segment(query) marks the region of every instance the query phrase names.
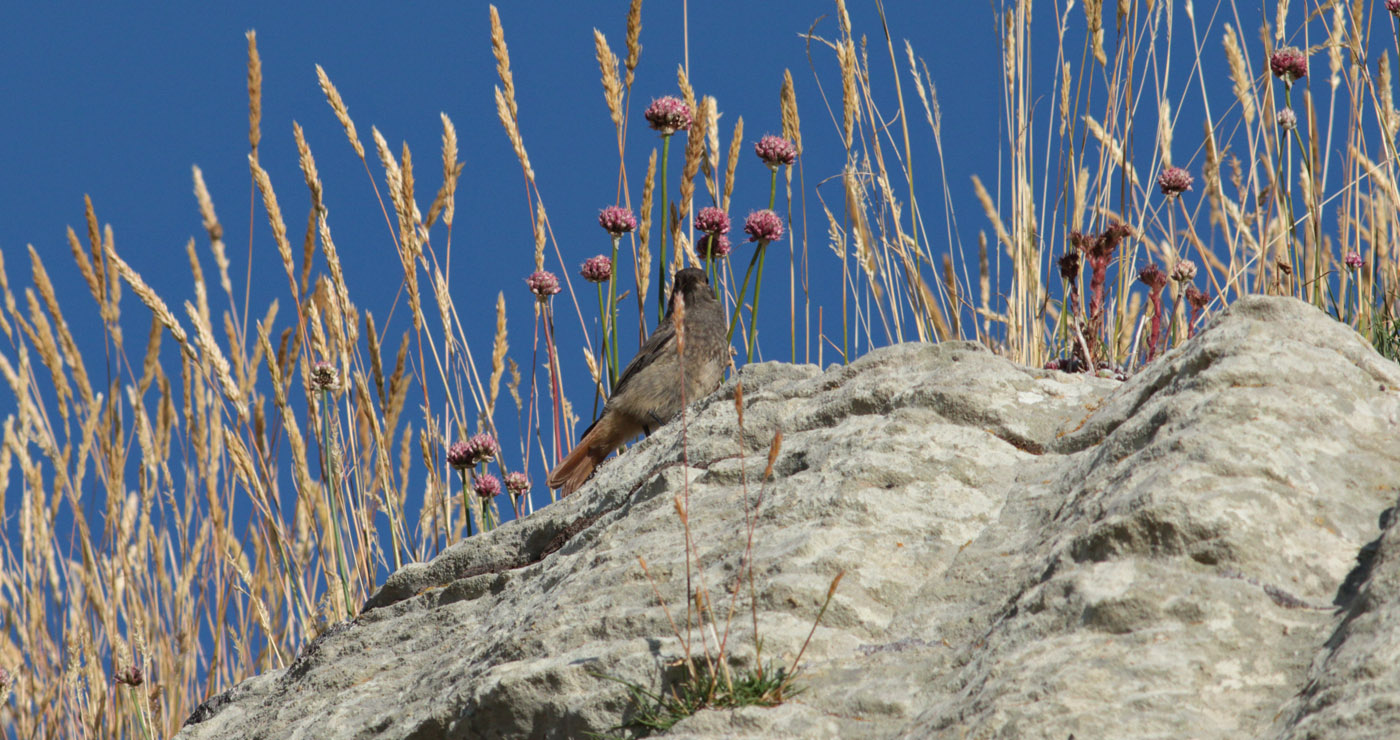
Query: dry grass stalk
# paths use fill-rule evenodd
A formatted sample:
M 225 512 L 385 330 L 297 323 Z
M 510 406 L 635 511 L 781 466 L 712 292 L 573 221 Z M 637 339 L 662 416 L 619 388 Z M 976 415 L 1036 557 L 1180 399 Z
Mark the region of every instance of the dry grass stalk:
M 256 185 L 262 197 L 273 232 L 275 243 L 286 273 L 293 284 L 293 293 L 296 293 L 295 284 L 296 276 L 290 244 L 288 240 L 285 222 L 268 174 L 259 164 L 256 158 L 250 155 L 249 164 Z
M 726 169 L 723 187 L 723 197 L 720 207 L 725 213 L 729 211 L 734 183 L 734 178 L 742 147 L 744 125 L 742 115 L 736 119 L 726 162 Z
M 604 35 L 595 27 L 594 32 L 596 58 L 600 68 L 606 103 L 615 127 L 621 130 L 624 122 L 623 102 L 623 90 L 618 71 L 619 60 L 611 50 Z
M 642 0 L 631 0 L 627 18 L 626 41 L 628 52 L 625 65 L 627 71 L 625 83 L 629 91 L 633 84 L 640 53 L 642 48 L 639 39 L 642 26 L 640 16 Z
M 365 156 L 364 148 L 359 138 L 354 124 L 348 113 L 348 109 L 336 88 L 330 80 L 323 68 L 318 64 L 316 68 L 319 84 L 332 108 L 335 115 L 341 124 L 354 150 L 359 158 L 364 162 Z
M 498 117 L 504 128 L 523 170 L 527 180 L 533 182 L 535 177 L 534 172 L 532 168 L 515 120 L 511 114 L 509 102 L 499 87 L 496 87 L 494 92 Z
M 323 188 L 314 158 L 305 139 L 304 132 L 301 126 L 294 120 L 293 130 L 298 156 L 299 165 L 310 193 L 313 210 L 320 211 L 324 209 L 323 200 Z
M 853 41 L 848 37 L 842 42 L 837 44 L 836 48 L 842 77 L 843 144 L 849 155 L 853 145 L 854 122 L 856 117 L 858 101 L 856 82 L 856 56 Z
M 451 228 L 455 212 L 455 192 L 457 184 L 465 164 L 458 161 L 458 144 L 455 126 L 445 113 L 440 113 L 443 126 L 442 148 L 443 170 L 443 182 L 429 210 L 425 228 L 431 227 L 440 214 L 446 228 Z
M 515 100 L 515 91 L 511 69 L 508 50 L 504 36 L 504 32 L 496 5 L 489 5 L 492 53 L 496 60 L 498 76 L 501 81 L 506 108 L 509 113 L 509 117 L 512 122 L 518 120 L 518 109 Z
M 171 333 L 191 360 L 198 361 L 198 354 L 189 342 L 186 332 L 161 298 L 132 268 L 113 251 L 109 251 L 108 258 L 121 276 L 136 294 L 138 298 Z
M 793 142 L 798 155 L 802 154 L 803 147 L 799 113 L 795 93 L 795 87 L 790 69 L 785 69 L 783 82 L 780 91 L 781 118 L 783 136 Z
M 501 381 L 505 368 L 504 360 L 509 346 L 507 340 L 506 306 L 503 292 L 499 292 L 496 304 L 496 325 L 492 353 L 492 368 L 488 383 L 488 396 L 484 414 L 487 419 L 493 418 Z
M 698 110 L 698 105 L 695 93 L 693 88 L 689 81 L 687 73 L 684 67 L 678 65 L 677 70 L 677 84 L 682 97 L 688 108 L 694 115 Z M 693 119 L 697 116 L 692 115 Z
M 1235 96 L 1240 104 L 1245 125 L 1253 123 L 1257 106 L 1253 89 L 1252 78 L 1240 49 L 1235 30 L 1226 22 L 1223 40 L 1223 44 Z
M 1087 30 L 1091 38 L 1092 48 L 1095 59 L 1102 66 L 1106 66 L 1107 62 L 1103 40 L 1102 13 L 1102 0 L 1084 0 L 1084 11 L 1086 18 Z
M 220 275 L 220 286 L 228 296 L 232 297 L 232 287 L 228 272 L 230 263 L 227 257 L 225 245 L 222 238 L 223 230 L 215 212 L 214 207 L 200 168 L 193 167 L 194 190 L 203 225 L 209 238 L 211 247 Z
M 645 305 L 645 300 L 649 291 L 651 264 L 649 247 L 648 247 L 652 221 L 653 203 L 656 182 L 657 150 L 653 148 L 649 157 L 646 175 L 644 179 L 642 203 L 639 219 L 637 250 L 634 256 L 634 268 L 636 272 L 637 299 L 639 307 Z
M 548 226 L 546 212 L 541 200 L 536 205 L 536 217 L 533 224 L 534 248 L 534 258 L 535 270 L 544 270 L 544 252 L 547 240 Z
M 248 61 L 247 66 L 247 83 L 249 103 L 249 138 L 251 151 L 256 156 L 260 141 L 261 99 L 262 74 L 260 57 L 256 43 L 256 33 L 253 29 L 246 32 Z
M 688 132 L 682 176 L 679 189 L 679 197 L 676 204 L 678 208 L 678 220 L 682 225 L 689 218 L 695 186 L 695 178 L 699 171 L 703 158 L 708 124 L 715 108 L 715 99 L 706 95 L 699 103 L 699 108 L 693 118 L 692 128 Z M 680 260 L 678 254 L 675 265 L 680 265 Z

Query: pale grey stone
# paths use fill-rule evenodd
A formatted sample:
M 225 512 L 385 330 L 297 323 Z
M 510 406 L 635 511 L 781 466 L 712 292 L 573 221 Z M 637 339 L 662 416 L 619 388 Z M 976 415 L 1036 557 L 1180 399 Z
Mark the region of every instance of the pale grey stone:
M 764 659 L 790 665 L 806 639 L 834 576 L 846 573 L 801 662 L 800 693 L 779 707 L 700 712 L 672 728 L 676 738 L 1335 738 L 1392 736 L 1400 722 L 1400 534 L 1391 523 L 1400 485 L 1400 368 L 1378 356 L 1354 331 L 1289 298 L 1246 298 L 1224 311 L 1203 333 L 1123 382 L 1019 367 L 971 343 L 895 345 L 829 371 L 770 363 L 743 368 L 743 432 L 737 425 L 734 381 L 614 461 L 574 496 L 392 575 L 361 616 L 318 637 L 288 668 L 246 681 L 195 712 L 179 738 L 577 738 L 623 723 L 629 707 L 626 689 L 601 673 L 657 690 L 680 675 L 683 651 L 653 590 L 653 579 L 675 619 L 685 621 L 687 564 L 676 498 L 686 499 L 701 579 L 723 612 L 746 548 L 745 501 L 762 498 L 752 542 Z M 747 597 L 738 606 L 727 642 L 737 670 L 755 661 Z M 770 443 L 778 430 L 784 435 L 771 483 L 760 483 Z

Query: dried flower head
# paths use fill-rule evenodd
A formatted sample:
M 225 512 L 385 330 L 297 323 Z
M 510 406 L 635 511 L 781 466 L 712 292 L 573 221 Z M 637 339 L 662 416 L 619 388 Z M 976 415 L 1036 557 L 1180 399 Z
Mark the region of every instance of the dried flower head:
M 602 228 L 615 237 L 619 237 L 634 230 L 637 225 L 637 220 L 631 210 L 618 206 L 610 206 L 600 210 L 599 223 Z
M 144 672 L 142 667 L 137 662 L 125 668 L 117 671 L 114 675 L 114 679 L 117 683 L 135 687 L 144 683 Z
M 338 386 L 338 373 L 336 368 L 332 363 L 324 361 L 318 361 L 313 364 L 310 374 L 310 386 L 313 391 L 335 391 Z
M 1388 12 L 1397 17 L 1400 17 L 1400 0 L 1386 0 L 1385 5 Z
M 1360 255 L 1357 251 L 1348 251 L 1344 258 L 1344 262 L 1347 268 L 1353 271 L 1358 270 L 1362 267 L 1363 261 Z M 1400 0 L 1391 0 L 1399 5 Z
M 488 474 L 474 476 L 472 483 L 473 489 L 477 496 L 484 499 L 490 499 L 500 494 L 502 489 L 500 480 L 496 476 Z
M 709 234 L 727 234 L 732 226 L 729 216 L 719 208 L 712 206 L 701 209 L 695 217 L 694 225 L 697 230 Z
M 1208 302 L 1208 296 L 1193 285 L 1187 287 L 1184 293 L 1184 297 L 1190 307 L 1195 311 L 1203 310 Z
M 1067 251 L 1058 261 L 1058 265 L 1061 276 L 1064 280 L 1072 283 L 1077 280 L 1081 267 L 1081 261 L 1080 254 L 1076 251 Z
M 542 301 L 561 291 L 558 279 L 552 272 L 541 270 L 533 273 L 526 278 L 527 287 Z
M 476 464 L 489 461 L 499 454 L 500 448 L 496 440 L 491 434 L 480 433 L 471 437 L 465 442 L 467 454 L 470 456 L 471 464 Z
M 1174 196 L 1191 189 L 1193 182 L 1193 177 L 1186 169 L 1178 167 L 1168 167 L 1163 169 L 1158 178 L 1157 183 L 1162 193 L 1168 196 Z
M 511 496 L 518 497 L 528 493 L 530 486 L 530 480 L 523 472 L 511 472 L 504 475 L 504 482 L 506 489 Z
M 727 235 L 722 234 L 705 234 L 698 240 L 698 248 L 703 258 L 709 260 L 726 258 L 731 250 L 731 245 Z
M 1307 76 L 1307 58 L 1305 52 L 1295 47 L 1290 46 L 1277 49 L 1269 56 L 1269 63 L 1272 73 L 1284 82 L 1285 86 L 1290 86 L 1297 80 Z
M 464 470 L 472 466 L 473 462 L 473 458 L 471 450 L 467 442 L 459 441 L 449 446 L 447 452 L 447 460 L 450 466 L 456 470 Z
M 793 143 L 780 136 L 766 135 L 755 143 L 755 154 L 771 169 L 775 169 L 780 166 L 791 165 L 795 162 L 796 154 L 796 148 Z
M 1168 280 L 1167 274 L 1156 264 L 1150 262 L 1139 270 L 1138 276 L 1138 280 L 1155 292 L 1160 290 L 1167 284 Z
M 1286 132 L 1295 129 L 1297 124 L 1297 114 L 1290 108 L 1280 108 L 1276 115 L 1276 122 L 1279 129 Z M 1400 3 L 1400 0 L 1395 1 Z
M 689 129 L 692 123 L 692 115 L 689 107 L 681 100 L 672 96 L 666 96 L 652 100 L 644 115 L 650 126 L 664 136 L 670 136 L 678 130 Z
M 585 280 L 595 283 L 602 283 L 612 278 L 612 263 L 610 257 L 603 255 L 598 255 L 584 261 L 581 266 L 580 273 Z
M 1179 283 L 1189 282 L 1197 275 L 1197 267 L 1195 263 L 1188 259 L 1182 259 L 1177 262 L 1173 268 L 1171 274 L 1171 279 Z
M 750 237 L 750 241 L 769 242 L 777 241 L 782 238 L 784 231 L 782 218 L 772 210 L 764 209 L 749 214 L 746 220 L 744 230 Z

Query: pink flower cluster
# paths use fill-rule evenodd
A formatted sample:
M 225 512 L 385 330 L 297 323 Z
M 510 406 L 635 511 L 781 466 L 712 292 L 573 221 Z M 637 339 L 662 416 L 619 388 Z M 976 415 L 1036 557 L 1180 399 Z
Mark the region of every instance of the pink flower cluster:
M 763 243 L 775 242 L 782 238 L 784 232 L 783 219 L 772 210 L 765 209 L 751 213 L 746 220 L 744 230 L 750 237 L 750 241 L 757 241 Z
M 1193 176 L 1186 170 L 1179 167 L 1168 167 L 1163 169 L 1158 178 L 1157 183 L 1162 193 L 1168 196 L 1174 196 L 1191 189 L 1193 182 Z
M 782 137 L 767 134 L 755 143 L 755 152 L 764 163 L 772 169 L 786 165 L 791 165 L 795 162 L 796 154 L 796 148 L 794 144 Z
M 561 291 L 558 279 L 552 272 L 541 270 L 533 273 L 526 278 L 527 287 L 542 301 Z
M 530 488 L 530 482 L 528 476 L 521 472 L 512 472 L 505 475 L 504 482 L 507 490 L 513 497 L 518 497 L 528 492 Z
M 1273 74 L 1284 82 L 1286 86 L 1290 86 L 1294 82 L 1307 76 L 1308 66 L 1306 54 L 1298 48 L 1289 46 L 1275 50 L 1269 57 L 1270 68 Z
M 684 101 L 672 96 L 665 96 L 654 100 L 643 114 L 651 127 L 663 136 L 669 136 L 679 130 L 689 129 L 692 123 L 692 115 L 689 107 Z
M 584 261 L 581 266 L 580 273 L 585 280 L 594 283 L 604 283 L 612 277 L 612 263 L 610 257 L 603 255 L 598 255 Z
M 488 474 L 474 476 L 472 483 L 474 492 L 480 497 L 484 499 L 490 499 L 500 494 L 502 489 L 501 482 L 495 475 Z
M 634 230 L 638 223 L 633 213 L 628 209 L 617 206 L 609 206 L 601 210 L 599 217 L 599 223 L 602 228 L 615 237 L 619 237 Z

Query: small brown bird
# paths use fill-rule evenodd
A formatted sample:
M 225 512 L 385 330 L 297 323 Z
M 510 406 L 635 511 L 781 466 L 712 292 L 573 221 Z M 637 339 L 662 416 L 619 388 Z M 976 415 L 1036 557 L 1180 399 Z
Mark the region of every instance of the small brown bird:
M 679 413 L 684 404 L 706 396 L 720 385 L 729 356 L 725 317 L 703 270 L 688 267 L 677 272 L 665 317 L 623 371 L 599 418 L 585 431 L 580 441 L 549 475 L 547 482 L 551 488 L 561 488 L 566 496 L 581 487 L 605 458 L 639 433 L 649 434 Z M 684 352 L 678 352 L 674 315 L 678 293 L 684 300 Z M 682 393 L 682 356 L 684 361 L 684 397 Z

